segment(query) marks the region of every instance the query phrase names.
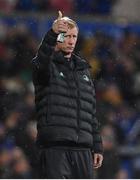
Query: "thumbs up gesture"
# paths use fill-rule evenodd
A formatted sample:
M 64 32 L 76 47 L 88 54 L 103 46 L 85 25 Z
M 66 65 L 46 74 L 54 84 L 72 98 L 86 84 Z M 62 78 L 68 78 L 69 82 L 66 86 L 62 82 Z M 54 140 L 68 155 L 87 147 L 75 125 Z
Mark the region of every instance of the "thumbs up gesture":
M 62 12 L 60 11 L 58 11 L 58 17 L 54 22 L 52 26 L 53 31 L 57 34 L 64 32 L 67 32 L 68 28 L 68 25 L 66 20 L 64 19 L 63 18 Z
M 61 20 L 62 16 L 63 16 L 61 11 L 58 11 L 58 18 L 56 19 Z

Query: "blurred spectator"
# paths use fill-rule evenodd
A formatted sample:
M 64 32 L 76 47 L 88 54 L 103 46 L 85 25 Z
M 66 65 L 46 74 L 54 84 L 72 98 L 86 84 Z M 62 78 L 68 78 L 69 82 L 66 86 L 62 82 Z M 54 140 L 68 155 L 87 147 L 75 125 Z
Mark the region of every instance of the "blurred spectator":
M 115 86 L 117 85 L 112 83 L 107 83 L 106 88 L 105 88 L 103 93 L 102 91 L 102 99 L 107 102 L 109 103 L 113 106 L 119 106 L 121 105 L 123 101 L 121 93 L 118 87 L 119 86 Z
M 5 148 L 0 148 L 0 178 L 3 179 L 4 179 L 8 178 L 11 173 L 11 164 L 10 166 L 11 158 L 12 158 L 11 154 L 9 150 Z
M 134 82 L 133 78 L 135 71 L 135 64 L 133 60 L 127 57 L 128 58 L 123 57 L 125 58 L 122 58 L 120 64 L 118 62 L 118 72 L 116 72 L 116 82 L 117 82 L 119 87 L 122 92 L 124 98 L 127 102 L 131 104 L 134 103 L 135 99 L 135 96 L 133 90 Z
M 23 152 L 20 148 L 16 148 L 16 146 L 12 151 L 12 160 L 11 162 L 12 170 L 10 175 L 9 178 L 16 179 L 27 179 L 32 177 L 31 168 L 28 161 Z
M 109 125 L 105 125 L 102 129 L 101 133 L 102 133 L 103 140 L 104 152 L 104 162 L 102 166 L 98 171 L 98 178 L 101 179 L 112 179 L 116 178 L 116 176 L 118 172 L 120 166 L 119 157 L 117 154 L 116 148 L 117 144 L 116 143 L 116 139 L 113 128 Z

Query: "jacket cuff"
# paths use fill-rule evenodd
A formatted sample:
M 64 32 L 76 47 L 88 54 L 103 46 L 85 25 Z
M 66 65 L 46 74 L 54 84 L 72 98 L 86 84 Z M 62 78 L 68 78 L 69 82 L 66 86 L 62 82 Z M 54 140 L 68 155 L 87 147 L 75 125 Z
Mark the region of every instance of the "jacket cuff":
M 103 147 L 102 143 L 98 143 L 94 144 L 94 146 L 92 150 L 93 153 L 103 154 Z
M 94 149 L 92 149 L 94 153 L 104 154 L 103 153 L 103 145 L 101 136 L 98 134 L 99 135 L 94 135 L 93 148 Z

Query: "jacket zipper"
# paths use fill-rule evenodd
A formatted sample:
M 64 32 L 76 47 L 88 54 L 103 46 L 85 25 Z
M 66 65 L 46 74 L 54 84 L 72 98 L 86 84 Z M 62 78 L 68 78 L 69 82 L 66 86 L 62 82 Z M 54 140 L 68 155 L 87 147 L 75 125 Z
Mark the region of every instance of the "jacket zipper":
M 76 71 L 74 71 L 74 79 L 76 84 L 77 94 L 77 137 L 76 141 L 78 142 L 79 138 L 79 133 L 80 129 L 79 125 L 80 127 L 80 122 L 79 118 L 80 114 L 80 95 L 78 82 L 77 78 Z

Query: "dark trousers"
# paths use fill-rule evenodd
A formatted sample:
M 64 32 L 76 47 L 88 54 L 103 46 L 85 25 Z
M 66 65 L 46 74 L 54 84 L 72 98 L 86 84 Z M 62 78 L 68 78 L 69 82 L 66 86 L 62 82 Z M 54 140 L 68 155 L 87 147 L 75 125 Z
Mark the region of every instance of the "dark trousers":
M 56 147 L 48 147 L 50 148 L 43 149 L 40 151 L 39 166 L 40 178 L 45 179 L 43 178 L 52 179 L 93 179 L 93 158 L 90 149 L 78 148 L 74 148 Z

